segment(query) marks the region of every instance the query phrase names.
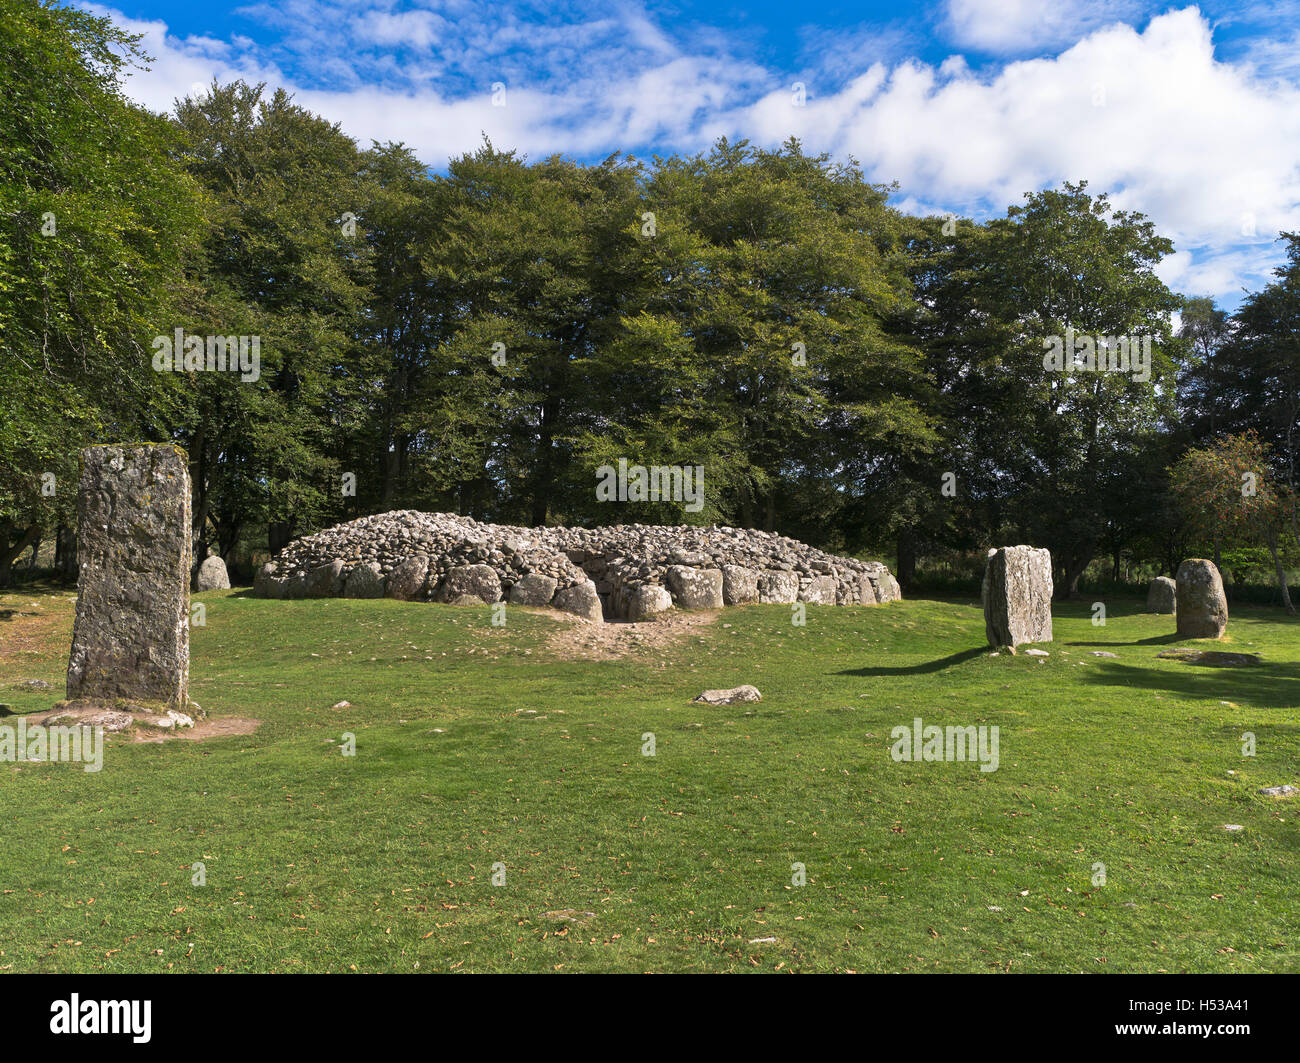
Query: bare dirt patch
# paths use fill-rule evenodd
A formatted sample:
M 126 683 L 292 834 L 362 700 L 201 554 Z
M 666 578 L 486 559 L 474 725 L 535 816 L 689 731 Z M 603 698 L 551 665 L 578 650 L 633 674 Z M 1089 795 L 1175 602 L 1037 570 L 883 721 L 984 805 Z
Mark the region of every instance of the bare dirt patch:
M 180 728 L 172 730 L 143 729 L 139 728 L 133 729 L 130 741 L 137 743 L 159 743 L 174 739 L 201 741 L 229 736 L 248 735 L 254 733 L 262 721 L 255 719 L 239 717 L 223 717 L 198 720 L 192 728 Z
M 548 611 L 547 615 L 561 622 L 547 640 L 547 650 L 556 657 L 572 659 L 605 659 L 622 657 L 630 654 L 660 650 L 673 645 L 713 625 L 718 619 L 719 611 L 672 611 L 662 614 L 655 620 L 638 622 L 610 621 L 600 624 L 594 624 L 569 614 Z

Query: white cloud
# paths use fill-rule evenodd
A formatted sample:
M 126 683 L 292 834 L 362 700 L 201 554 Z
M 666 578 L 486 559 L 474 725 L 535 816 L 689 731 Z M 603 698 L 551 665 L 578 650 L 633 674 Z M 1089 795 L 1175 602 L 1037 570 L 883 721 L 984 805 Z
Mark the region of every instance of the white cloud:
M 1195 7 L 1158 16 L 1142 31 L 1117 23 L 1094 29 L 1055 56 L 1017 61 L 980 73 L 956 54 L 935 67 L 915 60 L 857 68 L 819 96 L 813 72 L 793 76 L 729 54 L 705 31 L 675 41 L 637 6 L 612 5 L 572 26 L 530 26 L 498 8 L 466 10 L 448 18 L 423 10 L 396 17 L 349 7 L 349 18 L 363 19 L 370 41 L 401 33 L 419 49 L 358 55 L 357 38 L 331 29 L 318 6 L 335 0 L 292 0 L 275 17 L 313 18 L 302 34 L 313 50 L 313 84 L 295 84 L 281 74 L 274 50 L 259 50 L 245 39 L 176 38 L 162 23 L 113 19 L 146 36 L 146 49 L 159 59 L 152 73 L 134 76 L 127 89 L 140 102 L 162 111 L 195 86 L 237 77 L 286 86 L 303 105 L 337 122 L 364 145 L 372 139 L 404 141 L 435 167 L 479 144 L 482 135 L 536 157 L 558 151 L 591 158 L 616 150 L 700 151 L 721 134 L 773 146 L 796 134 L 811 149 L 857 158 L 873 181 L 900 183 L 905 205 L 980 215 L 998 214 L 1033 190 L 1083 178 L 1122 208 L 1146 212 L 1180 249 L 1161 269 L 1179 289 L 1237 300 L 1244 282 L 1258 287 L 1280 256 L 1272 237 L 1281 229 L 1300 229 L 1300 89 L 1291 81 L 1216 57 L 1210 25 Z M 1038 8 L 1024 0 L 1000 23 L 983 22 L 985 39 L 1010 42 L 1039 24 Z M 491 80 L 508 84 L 507 107 L 491 106 Z M 791 81 L 809 80 L 806 106 L 793 105 Z M 978 5 L 961 0 L 970 19 Z
M 991 54 L 1020 54 L 1028 51 L 1047 49 L 1075 39 L 1100 25 L 1135 16 L 1137 5 L 1129 0 L 946 0 L 946 27 L 951 38 L 960 45 Z

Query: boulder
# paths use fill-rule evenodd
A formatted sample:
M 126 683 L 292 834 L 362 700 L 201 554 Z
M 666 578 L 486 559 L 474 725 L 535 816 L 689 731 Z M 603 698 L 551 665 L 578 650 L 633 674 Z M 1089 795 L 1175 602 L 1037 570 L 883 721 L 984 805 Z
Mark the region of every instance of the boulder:
M 603 623 L 603 609 L 594 582 L 588 581 L 557 590 L 551 604 L 555 608 L 581 617 L 594 623 Z
M 340 596 L 343 592 L 344 580 L 344 562 L 337 559 L 329 563 L 313 568 L 306 576 L 306 597 L 315 598 Z
M 759 602 L 758 584 L 760 574 L 755 570 L 744 566 L 725 564 L 721 569 L 723 576 L 723 600 L 725 605 L 732 606 Z
M 672 608 L 673 600 L 666 588 L 656 584 L 641 584 L 632 589 L 624 598 L 627 619 L 634 622 L 641 621 Z
M 199 568 L 196 579 L 196 590 L 200 592 L 227 589 L 231 588 L 227 567 L 223 559 L 217 555 L 211 555 L 204 560 Z
M 531 572 L 522 577 L 511 589 L 509 596 L 510 603 L 524 606 L 545 607 L 551 602 L 557 587 L 556 579 L 541 573 Z
M 1177 590 L 1175 580 L 1169 577 L 1159 576 L 1149 582 L 1147 600 L 1147 612 L 1157 614 L 1174 614 L 1176 610 L 1176 600 Z
M 1176 629 L 1179 636 L 1186 638 L 1220 638 L 1225 634 L 1228 618 L 1228 606 L 1220 574 L 1213 562 L 1205 559 L 1187 559 L 1180 564 L 1176 576 Z
M 835 578 L 829 575 L 822 575 L 811 580 L 807 586 L 803 588 L 799 595 L 799 600 L 811 604 L 835 605 L 837 585 Z
M 902 599 L 901 589 L 896 578 L 885 568 L 874 577 L 874 587 L 876 601 L 882 604 Z M 1049 581 L 1050 579 L 1050 563 L 1049 565 Z
M 714 609 L 723 607 L 723 573 L 718 569 L 699 568 L 683 565 L 672 565 L 665 573 L 665 583 L 677 606 L 686 609 Z
M 381 567 L 376 561 L 366 564 L 360 564 L 353 568 L 346 578 L 344 586 L 344 596 L 349 598 L 368 599 L 383 597 L 385 583 Z
M 799 594 L 799 578 L 794 572 L 782 571 L 769 571 L 760 575 L 758 586 L 759 600 L 764 603 L 787 604 L 796 602 Z
M 401 562 L 389 572 L 384 591 L 386 597 L 403 601 L 417 601 L 426 598 L 429 564 L 429 558 L 424 555 L 416 555 Z
M 502 599 L 502 589 L 498 574 L 487 564 L 473 564 L 453 567 L 449 569 L 438 590 L 438 600 L 447 603 L 454 603 L 457 598 L 467 596 L 475 598 L 484 603 L 494 603 Z
M 751 685 L 742 685 L 735 688 L 706 690 L 692 701 L 719 706 L 745 702 L 756 702 L 761 700 L 761 694 L 757 688 Z
M 982 587 L 982 596 L 988 644 L 994 647 L 1015 646 L 1025 643 L 1051 642 L 1052 638 L 1051 600 L 1053 589 L 1051 558 L 1048 550 L 1021 545 L 990 550 Z

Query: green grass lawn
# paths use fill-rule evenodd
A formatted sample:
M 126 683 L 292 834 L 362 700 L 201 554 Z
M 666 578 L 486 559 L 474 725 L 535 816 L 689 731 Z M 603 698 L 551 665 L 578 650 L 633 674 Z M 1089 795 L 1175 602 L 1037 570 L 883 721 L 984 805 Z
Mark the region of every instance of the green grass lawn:
M 1050 658 L 987 656 L 980 610 L 972 601 L 911 601 L 873 608 L 808 607 L 807 627 L 793 627 L 787 606 L 732 608 L 673 645 L 606 660 L 556 659 L 546 642 L 566 622 L 512 608 L 502 629 L 484 609 L 380 601 L 269 601 L 224 591 L 203 596 L 207 624 L 193 633 L 192 695 L 213 717 L 252 716 L 264 722 L 253 735 L 147 745 L 111 740 L 98 775 L 69 764 L 0 764 L 5 811 L 0 848 L 0 969 L 8 971 L 1296 971 L 1300 966 L 1300 801 L 1259 797 L 1260 786 L 1300 782 L 1300 625 L 1274 610 L 1240 608 L 1230 623 L 1231 647 L 1261 654 L 1264 667 L 1214 670 L 1155 658 L 1173 639 L 1172 618 L 1141 615 L 1138 602 L 1110 601 L 1108 624 L 1094 627 L 1089 603 L 1057 607 Z M 0 595 L 0 698 L 20 714 L 47 709 L 62 692 L 74 601 L 67 591 L 28 590 Z M 983 774 L 975 763 L 895 763 L 890 730 L 919 716 L 927 723 L 1000 727 L 1000 770 Z M 690 702 L 703 688 L 755 683 L 763 702 L 715 709 Z M 546 917 L 561 908 L 595 914 L 577 923 Z M 29 678 L 54 684 L 46 694 L 14 687 Z M 1256 734 L 1257 756 L 1242 756 L 1244 731 Z M 654 732 L 657 755 L 642 756 L 643 733 Z M 341 755 L 343 733 L 355 734 L 356 756 Z M 806 885 L 792 885 L 792 863 L 806 866 Z M 192 885 L 196 861 L 206 866 L 206 885 Z M 1106 884 L 1093 885 L 1094 864 L 1105 863 Z

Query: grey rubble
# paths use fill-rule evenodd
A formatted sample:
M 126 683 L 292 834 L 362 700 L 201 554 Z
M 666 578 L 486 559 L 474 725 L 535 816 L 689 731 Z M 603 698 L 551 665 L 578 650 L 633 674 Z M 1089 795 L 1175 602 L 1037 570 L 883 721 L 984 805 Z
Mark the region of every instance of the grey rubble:
M 831 555 L 790 538 L 762 531 L 725 527 L 622 525 L 598 528 L 520 527 L 487 524 L 459 515 L 405 510 L 364 517 L 294 541 L 258 572 L 254 592 L 267 597 L 343 596 L 355 569 L 370 568 L 362 579 L 371 592 L 418 601 L 446 600 L 449 585 L 463 602 L 462 585 L 467 582 L 480 589 L 481 601 L 513 600 L 536 605 L 538 588 L 550 589 L 552 605 L 588 616 L 591 593 L 597 595 L 605 618 L 643 618 L 671 604 L 688 607 L 705 599 L 678 600 L 681 587 L 723 587 L 721 604 L 767 601 L 848 604 L 873 604 L 900 599 L 899 586 L 885 565 Z M 460 570 L 484 565 L 496 575 L 495 583 Z M 686 569 L 703 570 L 704 578 L 682 580 Z M 644 591 L 646 587 L 665 588 L 666 594 Z M 515 586 L 529 576 L 522 589 L 512 597 Z M 376 571 L 383 590 L 370 582 Z

